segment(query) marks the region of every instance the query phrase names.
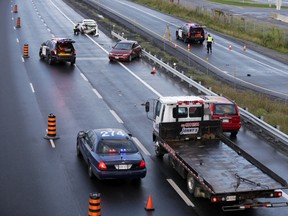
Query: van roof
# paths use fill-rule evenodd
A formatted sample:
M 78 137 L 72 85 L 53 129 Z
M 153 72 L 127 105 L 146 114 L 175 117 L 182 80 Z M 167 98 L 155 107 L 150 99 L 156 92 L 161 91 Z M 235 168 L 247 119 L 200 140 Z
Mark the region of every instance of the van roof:
M 234 102 L 225 97 L 221 96 L 204 96 L 203 98 L 207 100 L 210 100 L 214 102 L 212 103 L 221 103 L 230 104 L 234 104 Z

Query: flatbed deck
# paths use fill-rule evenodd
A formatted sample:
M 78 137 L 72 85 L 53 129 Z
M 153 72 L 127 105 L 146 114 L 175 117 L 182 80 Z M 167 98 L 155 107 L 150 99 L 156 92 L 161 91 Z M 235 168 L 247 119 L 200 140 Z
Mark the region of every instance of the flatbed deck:
M 257 191 L 283 188 L 283 185 L 270 175 L 264 172 L 241 155 L 240 155 L 229 146 L 220 140 L 175 141 L 170 141 L 166 140 L 179 158 L 190 167 L 198 173 L 199 173 L 204 180 L 209 183 L 215 193 L 225 193 Z

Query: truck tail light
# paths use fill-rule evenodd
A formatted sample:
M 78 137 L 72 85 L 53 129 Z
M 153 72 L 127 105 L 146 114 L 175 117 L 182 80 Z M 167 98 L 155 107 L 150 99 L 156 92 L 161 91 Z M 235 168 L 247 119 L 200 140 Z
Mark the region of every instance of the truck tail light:
M 273 197 L 282 197 L 282 191 L 276 191 L 273 193 Z

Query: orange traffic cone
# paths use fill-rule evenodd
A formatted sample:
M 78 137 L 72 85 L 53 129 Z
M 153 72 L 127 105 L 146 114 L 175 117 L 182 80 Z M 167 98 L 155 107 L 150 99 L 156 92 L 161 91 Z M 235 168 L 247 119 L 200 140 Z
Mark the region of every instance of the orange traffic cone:
M 13 12 L 16 13 L 18 12 L 18 8 L 16 3 L 14 6 Z
M 152 68 L 151 74 L 156 74 L 156 69 L 154 65 Z
M 188 51 L 190 51 L 190 44 L 188 44 Z
M 21 27 L 20 22 L 20 17 L 17 18 L 16 28 L 20 28 Z
M 175 42 L 174 46 L 175 50 L 177 48 L 177 44 Z
M 151 211 L 154 210 L 153 204 L 152 201 L 152 197 L 153 196 L 149 195 L 147 204 L 145 208 L 147 211 Z
M 243 50 L 246 51 L 246 46 L 244 44 Z

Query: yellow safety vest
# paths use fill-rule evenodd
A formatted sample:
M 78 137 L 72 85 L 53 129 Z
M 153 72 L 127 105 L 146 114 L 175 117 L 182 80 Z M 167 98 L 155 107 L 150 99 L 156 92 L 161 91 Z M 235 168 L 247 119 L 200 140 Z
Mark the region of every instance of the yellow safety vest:
M 207 38 L 207 42 L 213 42 L 213 37 L 209 36 Z

